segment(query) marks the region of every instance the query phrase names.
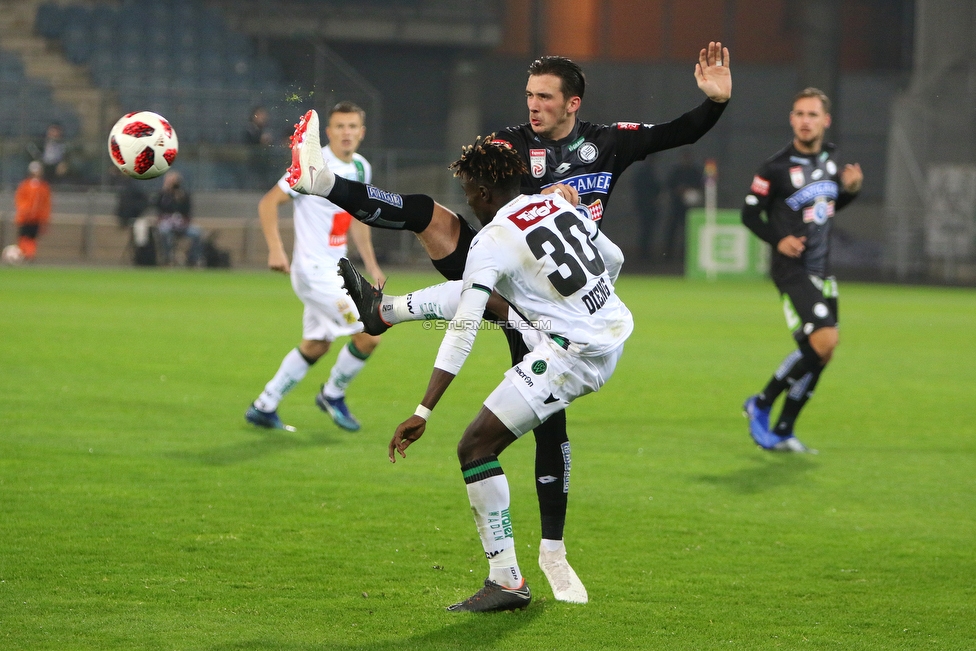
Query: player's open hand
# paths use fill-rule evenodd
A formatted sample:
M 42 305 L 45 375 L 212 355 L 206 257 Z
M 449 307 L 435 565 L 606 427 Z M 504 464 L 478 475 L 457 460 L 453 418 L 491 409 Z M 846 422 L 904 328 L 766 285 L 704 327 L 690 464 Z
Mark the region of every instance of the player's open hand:
M 732 86 L 730 67 L 730 60 L 728 48 L 723 48 L 720 42 L 710 42 L 707 48 L 700 50 L 699 61 L 696 65 L 695 75 L 698 86 L 710 99 L 716 102 L 725 102 L 730 99 Z
M 405 458 L 405 449 L 422 436 L 425 430 L 427 422 L 423 417 L 413 415 L 398 426 L 390 442 L 388 450 L 389 456 L 391 463 L 396 463 L 395 453 L 399 453 L 401 457 Z
M 860 191 L 863 181 L 863 173 L 858 163 L 844 165 L 845 166 L 841 173 L 841 181 L 844 191 L 851 193 L 856 193 Z
M 290 273 L 290 267 L 287 255 L 283 250 L 272 249 L 269 253 L 268 260 L 268 266 L 270 270 L 285 273 Z

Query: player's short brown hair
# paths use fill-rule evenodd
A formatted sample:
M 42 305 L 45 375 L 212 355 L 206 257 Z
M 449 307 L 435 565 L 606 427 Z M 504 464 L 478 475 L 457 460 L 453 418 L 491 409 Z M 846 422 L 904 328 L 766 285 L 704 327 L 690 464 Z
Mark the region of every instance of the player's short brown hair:
M 364 125 L 365 123 L 365 111 L 356 104 L 350 101 L 342 101 L 333 106 L 328 113 L 327 119 L 336 113 L 358 113 Z
M 820 89 L 813 87 L 807 87 L 794 96 L 792 104 L 794 107 L 798 100 L 808 98 L 817 98 L 821 100 L 824 110 L 824 112 L 829 114 L 831 109 L 831 102 L 827 95 Z

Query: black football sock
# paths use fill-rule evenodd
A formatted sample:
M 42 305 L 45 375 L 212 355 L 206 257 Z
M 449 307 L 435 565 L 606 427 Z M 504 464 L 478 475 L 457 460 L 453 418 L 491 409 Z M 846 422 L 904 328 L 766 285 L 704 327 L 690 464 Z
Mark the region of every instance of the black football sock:
M 815 369 L 809 372 L 793 384 L 788 393 L 778 420 L 772 431 L 780 437 L 787 437 L 792 435 L 795 422 L 800 412 L 811 397 L 825 367 L 818 365 Z
M 407 230 L 418 233 L 426 229 L 433 217 L 434 201 L 430 196 L 419 194 L 401 195 L 337 176 L 333 187 L 328 196 L 329 200 L 350 213 L 360 222 L 374 227 L 392 230 Z
M 551 540 L 562 540 L 567 508 L 571 461 L 571 453 L 566 428 L 566 418 L 565 411 L 559 411 L 535 428 L 536 448 L 535 470 L 537 495 L 539 500 L 541 521 L 541 538 Z
M 797 350 L 792 351 L 782 362 L 765 387 L 758 395 L 756 400 L 757 406 L 763 409 L 768 409 L 788 386 L 792 385 L 813 369 L 820 366 L 820 359 L 807 341 L 803 341 Z

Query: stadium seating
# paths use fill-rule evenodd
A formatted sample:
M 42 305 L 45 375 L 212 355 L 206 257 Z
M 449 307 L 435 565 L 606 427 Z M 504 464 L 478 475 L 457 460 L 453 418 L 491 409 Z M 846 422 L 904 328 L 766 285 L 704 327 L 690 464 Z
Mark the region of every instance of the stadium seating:
M 182 143 L 239 143 L 252 106 L 266 105 L 274 118 L 275 100 L 285 96 L 280 72 L 272 60 L 254 54 L 246 36 L 229 31 L 219 11 L 190 0 L 158 0 L 150 4 L 133 0 L 124 0 L 119 4 L 70 5 L 48 2 L 40 5 L 36 15 L 35 32 L 59 43 L 66 58 L 73 63 L 88 67 L 93 81 L 99 87 L 115 91 L 123 110 L 153 110 L 167 116 L 177 128 Z
M 79 132 L 79 121 L 77 115 L 69 108 L 54 101 L 51 88 L 48 84 L 26 76 L 23 63 L 19 55 L 0 49 L 0 138 L 20 138 L 37 139 L 42 137 L 50 124 L 56 122 L 61 124 L 67 138 L 74 138 Z

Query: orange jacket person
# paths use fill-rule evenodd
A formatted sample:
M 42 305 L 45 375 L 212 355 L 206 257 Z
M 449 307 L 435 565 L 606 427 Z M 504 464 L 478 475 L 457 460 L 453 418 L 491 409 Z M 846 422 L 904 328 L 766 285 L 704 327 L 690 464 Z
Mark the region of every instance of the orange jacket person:
M 27 260 L 31 260 L 35 257 L 37 246 L 36 241 L 39 235 L 45 231 L 51 215 L 51 193 L 49 184 L 43 179 L 43 165 L 37 160 L 28 165 L 29 176 L 20 183 L 15 194 L 16 216 L 15 220 L 18 227 L 18 245 Z

